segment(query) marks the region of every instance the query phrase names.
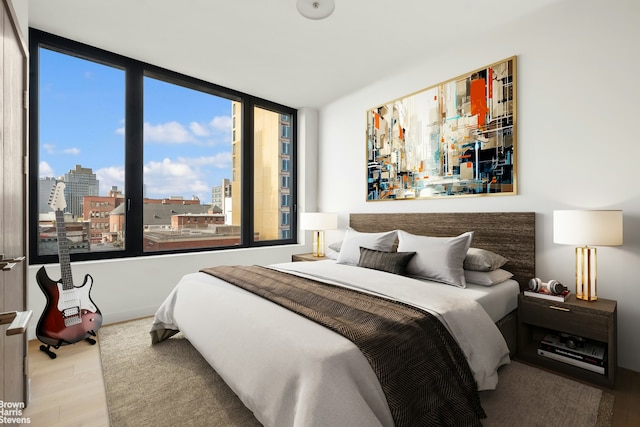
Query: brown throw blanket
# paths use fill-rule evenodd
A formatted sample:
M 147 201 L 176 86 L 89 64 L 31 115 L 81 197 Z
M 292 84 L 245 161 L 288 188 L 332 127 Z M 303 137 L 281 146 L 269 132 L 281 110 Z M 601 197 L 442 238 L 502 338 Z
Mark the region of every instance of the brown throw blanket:
M 359 347 L 376 374 L 384 392 L 396 426 L 481 426 L 480 419 L 486 416 L 481 406 L 477 386 L 463 352 L 448 331 L 437 318 L 429 313 L 406 304 L 259 266 L 222 266 L 202 269 L 202 271 L 256 294 L 322 325 L 347 338 Z

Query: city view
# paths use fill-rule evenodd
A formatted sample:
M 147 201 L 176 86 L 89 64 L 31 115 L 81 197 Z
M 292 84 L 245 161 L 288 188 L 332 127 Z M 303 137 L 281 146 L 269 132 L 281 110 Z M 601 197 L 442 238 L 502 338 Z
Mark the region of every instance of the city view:
M 39 161 L 38 165 L 39 255 L 57 253 L 54 212 L 49 205 L 49 195 L 56 182 L 64 181 L 66 207 L 64 217 L 71 252 L 121 250 L 125 247 L 126 200 L 125 153 L 125 73 L 120 69 L 41 48 L 40 52 L 39 111 Z M 241 134 L 241 103 L 149 77 L 144 77 L 143 176 L 145 251 L 154 251 L 236 245 L 240 242 Z M 281 239 L 289 236 L 289 169 L 290 117 L 255 107 L 254 112 L 255 169 L 274 170 L 267 180 L 263 172 L 255 183 L 256 212 L 254 239 Z

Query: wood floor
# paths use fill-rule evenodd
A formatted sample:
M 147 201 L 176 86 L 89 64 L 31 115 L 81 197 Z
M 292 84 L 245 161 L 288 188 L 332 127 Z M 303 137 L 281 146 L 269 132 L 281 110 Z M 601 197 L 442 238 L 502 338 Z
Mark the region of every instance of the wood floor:
M 31 425 L 53 427 L 74 427 L 79 426 L 98 427 L 109 426 L 106 398 L 98 345 L 92 345 L 82 342 L 58 349 L 59 356 L 53 361 L 47 355 L 39 350 L 40 343 L 34 340 L 29 343 L 29 358 L 31 385 L 31 402 L 22 414 L 31 419 Z M 640 373 L 619 368 L 614 393 L 616 397 L 615 402 L 613 427 L 640 426 Z
M 29 362 L 31 399 L 23 413 L 23 417 L 30 417 L 32 426 L 63 427 L 109 427 L 109 422 L 103 377 L 98 344 L 93 345 L 83 342 L 63 347 L 55 351 L 59 356 L 52 360 L 43 352 L 39 350 L 40 341 L 34 340 L 29 342 Z

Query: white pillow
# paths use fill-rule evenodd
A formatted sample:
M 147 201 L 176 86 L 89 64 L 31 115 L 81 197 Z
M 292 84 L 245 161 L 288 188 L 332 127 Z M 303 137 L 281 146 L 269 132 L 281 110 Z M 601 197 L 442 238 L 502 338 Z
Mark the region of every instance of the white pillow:
M 326 251 L 325 252 L 325 257 L 336 261 L 340 253 L 328 247 Z
M 496 284 L 501 283 L 511 278 L 513 275 L 512 273 L 503 269 L 496 269 L 491 271 L 483 271 L 465 270 L 464 272 L 466 283 L 484 286 L 491 286 Z
M 389 232 L 375 233 L 366 233 L 360 232 L 348 227 L 341 246 L 337 261 L 338 264 L 358 265 L 360 257 L 360 247 L 375 250 L 389 252 L 391 251 L 395 242 L 397 234 L 395 230 Z
M 435 237 L 414 235 L 398 229 L 398 252 L 417 252 L 407 265 L 407 275 L 428 279 L 463 288 L 466 286 L 463 264 L 465 258 L 473 237 L 473 232 L 467 232 L 455 237 Z

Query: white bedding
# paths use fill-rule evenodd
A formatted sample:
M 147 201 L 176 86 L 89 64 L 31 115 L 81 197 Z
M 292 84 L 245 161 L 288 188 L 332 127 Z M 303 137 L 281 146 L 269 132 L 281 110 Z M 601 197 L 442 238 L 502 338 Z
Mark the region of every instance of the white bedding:
M 315 426 L 338 425 L 361 426 L 392 426 L 393 422 L 384 394 L 374 373 L 364 356 L 353 343 L 339 335 L 311 321 L 250 293 L 204 273 L 195 273 L 184 276 L 156 313 L 151 333 L 165 329 L 180 330 L 223 378 L 262 424 L 269 426 Z M 463 296 L 465 290 L 453 287 L 327 261 L 277 264 L 273 268 L 321 279 L 389 297 L 418 306 L 438 316 L 455 338 L 465 354 L 480 390 L 494 389 L 498 381 L 497 367 L 509 362 L 507 345 L 491 318 L 477 301 Z M 470 289 L 479 296 L 483 290 Z
M 517 308 L 517 300 L 520 290 L 518 282 L 514 280 L 509 280 L 489 287 L 487 286 L 473 285 L 468 282 L 465 289 L 459 288 L 450 292 L 453 294 L 459 294 L 475 300 L 480 304 L 495 323 Z

